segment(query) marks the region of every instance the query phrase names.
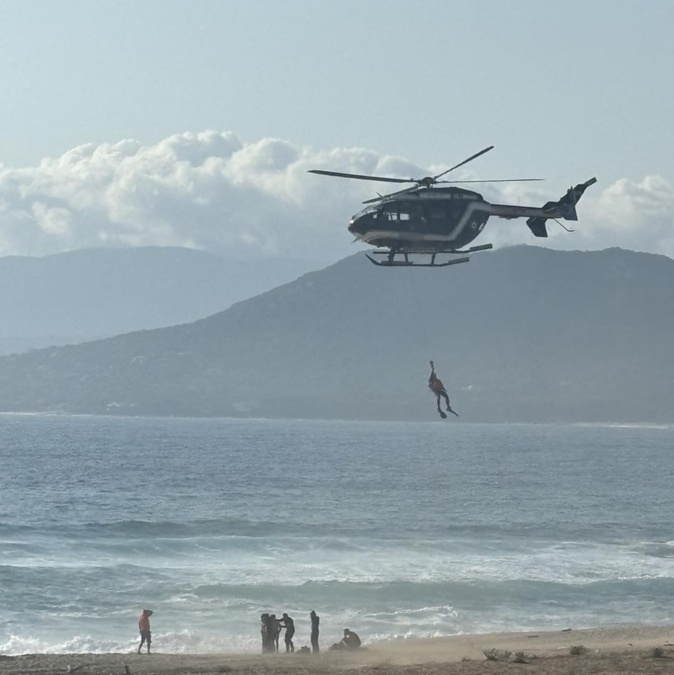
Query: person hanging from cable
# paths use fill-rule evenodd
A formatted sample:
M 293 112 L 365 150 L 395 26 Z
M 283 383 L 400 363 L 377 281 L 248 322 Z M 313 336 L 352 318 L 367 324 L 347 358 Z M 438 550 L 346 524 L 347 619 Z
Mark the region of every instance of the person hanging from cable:
M 428 382 L 428 386 L 436 397 L 437 401 L 437 411 L 444 420 L 448 416 L 441 410 L 441 396 L 445 401 L 447 411 L 458 417 L 459 416 L 451 407 L 448 394 L 441 380 L 437 376 L 434 369 L 434 365 L 433 361 L 430 361 L 431 371 Z

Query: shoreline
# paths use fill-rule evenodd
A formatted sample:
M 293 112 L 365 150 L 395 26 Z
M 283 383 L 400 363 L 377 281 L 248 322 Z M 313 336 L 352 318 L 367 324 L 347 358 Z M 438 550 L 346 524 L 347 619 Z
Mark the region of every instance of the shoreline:
M 523 667 L 522 663 L 535 664 L 538 674 L 639 672 L 643 674 L 660 673 L 674 668 L 674 625 L 646 626 L 635 624 L 623 624 L 610 627 L 503 633 L 467 634 L 446 637 L 410 639 L 369 644 L 353 652 L 323 650 L 320 654 L 255 654 L 227 653 L 202 655 L 198 654 L 162 653 L 160 649 L 151 655 L 134 653 L 80 654 L 28 654 L 16 656 L 0 656 L 0 675 L 60 675 L 77 672 L 81 675 L 165 675 L 236 672 L 251 675 L 282 675 L 286 673 L 398 673 L 408 675 L 439 675 L 443 673 L 489 673 L 495 665 L 500 673 Z M 496 658 L 488 660 L 485 651 Z M 656 647 L 661 653 L 654 657 Z M 572 646 L 579 654 L 572 654 Z M 516 656 L 523 660 L 515 663 Z

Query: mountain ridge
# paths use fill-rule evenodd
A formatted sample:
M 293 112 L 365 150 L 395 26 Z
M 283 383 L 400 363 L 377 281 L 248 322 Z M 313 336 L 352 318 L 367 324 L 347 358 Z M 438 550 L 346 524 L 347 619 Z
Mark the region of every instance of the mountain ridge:
M 358 254 L 192 323 L 128 334 L 75 346 L 49 349 L 0 359 L 0 410 L 153 415 L 352 418 L 357 419 L 435 419 L 435 400 L 426 387 L 429 359 L 433 359 L 462 420 L 530 422 L 674 422 L 674 380 L 667 366 L 674 321 L 671 299 L 674 287 L 674 260 L 615 248 L 597 252 L 565 252 L 522 246 L 473 257 L 472 263 L 445 270 L 376 268 Z
M 148 247 L 134 248 L 89 248 L 41 257 L 9 256 L 0 259 L 0 286 L 6 291 L 0 298 L 0 353 L 19 352 L 48 346 L 77 343 L 155 327 L 163 327 L 196 320 L 225 309 L 232 304 L 294 279 L 307 269 L 307 263 L 300 261 L 265 261 L 258 263 L 244 263 L 199 250 L 175 247 Z

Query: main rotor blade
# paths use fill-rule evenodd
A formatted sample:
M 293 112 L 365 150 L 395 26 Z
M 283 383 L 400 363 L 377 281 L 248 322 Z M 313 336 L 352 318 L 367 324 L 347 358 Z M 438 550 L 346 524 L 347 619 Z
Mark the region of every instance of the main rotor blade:
M 416 190 L 418 186 L 414 186 L 405 189 L 384 195 L 377 196 L 379 197 L 369 199 L 362 202 L 364 204 L 368 204 L 377 202 L 391 197 L 400 195 Z
M 437 180 L 440 177 L 464 165 L 480 156 L 493 149 L 495 146 L 489 146 L 458 164 L 433 177 Z
M 512 182 L 530 182 L 543 181 L 546 179 L 534 178 L 523 178 L 521 179 L 503 179 L 481 180 L 476 180 L 444 181 L 437 181 L 438 184 L 455 184 L 478 183 L 489 183 Z
M 404 183 L 417 182 L 413 179 L 406 179 L 374 176 L 337 172 L 333 171 L 319 170 L 310 170 L 307 172 L 323 175 L 340 177 L 364 180 L 398 183 Z

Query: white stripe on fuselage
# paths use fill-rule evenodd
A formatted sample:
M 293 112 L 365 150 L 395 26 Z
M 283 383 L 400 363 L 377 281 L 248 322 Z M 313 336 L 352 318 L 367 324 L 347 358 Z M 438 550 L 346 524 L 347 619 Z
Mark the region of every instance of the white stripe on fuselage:
M 531 207 L 493 204 L 483 201 L 471 201 L 463 214 L 451 232 L 445 235 L 435 234 L 425 234 L 413 232 L 403 232 L 392 230 L 370 230 L 363 235 L 355 235 L 359 239 L 368 243 L 371 239 L 386 238 L 421 242 L 428 241 L 451 242 L 456 241 L 469 225 L 475 212 L 481 212 L 508 219 L 523 217 L 541 217 L 548 218 L 563 217 L 563 208 L 545 210 L 539 207 Z M 485 226 L 480 226 L 477 220 L 475 229 L 479 231 Z

